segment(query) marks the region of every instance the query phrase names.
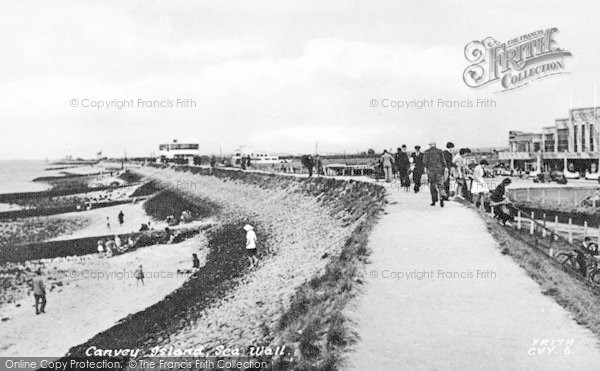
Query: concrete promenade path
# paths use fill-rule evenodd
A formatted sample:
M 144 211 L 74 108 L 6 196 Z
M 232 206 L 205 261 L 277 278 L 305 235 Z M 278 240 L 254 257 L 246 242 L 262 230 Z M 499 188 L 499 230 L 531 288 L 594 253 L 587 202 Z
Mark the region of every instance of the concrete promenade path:
M 501 254 L 496 242 L 487 230 L 484 221 L 472 210 L 456 202 L 447 202 L 444 208 L 430 206 L 427 187 L 419 195 L 388 187 L 390 205 L 370 236 L 371 263 L 367 265 L 364 293 L 348 311 L 357 324 L 355 329 L 362 338 L 346 360 L 345 369 L 353 370 L 600 370 L 600 343 L 590 331 L 576 323 L 569 314 L 551 298 L 543 295 L 539 286 L 509 257 Z M 546 338 L 548 345 L 540 344 Z

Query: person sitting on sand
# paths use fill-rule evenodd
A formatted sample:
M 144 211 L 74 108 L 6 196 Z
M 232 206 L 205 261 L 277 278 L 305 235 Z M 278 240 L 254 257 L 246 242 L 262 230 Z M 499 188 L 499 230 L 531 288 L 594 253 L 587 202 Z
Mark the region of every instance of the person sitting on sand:
M 258 264 L 257 249 L 256 242 L 257 238 L 254 229 L 251 225 L 247 224 L 242 228 L 246 231 L 246 249 L 250 265 L 250 268 L 254 268 Z
M 104 251 L 105 250 L 104 245 L 104 241 L 101 239 L 97 241 L 97 250 L 99 254 L 102 254 Z
M 140 232 L 149 230 L 149 228 L 147 224 L 143 223 L 142 223 L 140 228 L 139 230 Z
M 110 239 L 106 242 L 105 246 L 106 254 L 107 257 L 112 257 L 113 255 L 114 250 L 116 246 L 114 240 L 110 240 Z
M 44 281 L 43 281 L 41 269 L 38 269 L 34 278 L 32 282 L 33 290 L 35 301 L 36 315 L 39 315 L 41 313 L 45 313 L 46 299 L 46 293 Z
M 118 235 L 115 235 L 114 238 L 114 242 L 117 249 L 121 248 L 122 244 L 122 241 Z
M 144 285 L 144 276 L 143 269 L 142 265 L 139 265 L 138 269 L 136 269 L 134 273 L 134 277 L 136 278 L 136 286 L 138 286 L 140 282 Z

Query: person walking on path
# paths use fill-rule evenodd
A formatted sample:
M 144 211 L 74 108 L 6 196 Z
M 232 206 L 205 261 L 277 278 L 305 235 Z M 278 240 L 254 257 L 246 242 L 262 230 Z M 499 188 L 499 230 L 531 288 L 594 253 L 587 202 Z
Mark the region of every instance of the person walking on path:
M 386 150 L 384 150 L 382 155 L 381 158 L 381 162 L 384 172 L 385 177 L 385 181 L 389 183 L 392 179 L 392 167 L 394 164 L 394 157 Z
M 140 282 L 144 285 L 144 279 L 143 266 L 140 264 L 138 268 L 139 269 L 136 269 L 134 273 L 134 277 L 136 278 L 136 286 L 138 286 Z
M 122 226 L 124 222 L 124 214 L 122 210 L 121 210 L 118 215 L 118 221 L 120 226 Z
M 414 167 L 413 171 L 414 193 L 418 193 L 420 189 L 422 176 L 424 167 L 423 163 L 423 159 L 424 155 L 420 152 L 421 146 L 418 145 L 414 147 L 416 151 L 410 155 L 413 160 Z
M 110 220 L 108 216 L 106 218 L 106 225 L 108 230 L 112 229 L 111 228 L 110 224 Z
M 216 166 L 216 159 L 215 155 L 211 155 L 210 160 L 210 164 L 211 174 L 215 172 L 214 171 Z
M 443 151 L 444 158 L 446 163 L 447 174 L 444 180 L 444 187 L 446 194 L 445 200 L 448 200 L 450 193 L 450 177 L 453 166 L 453 158 L 454 144 L 451 142 L 447 142 L 446 146 L 446 150 Z
M 487 199 L 487 196 L 489 192 L 489 188 L 486 182 L 484 177 L 485 173 L 485 168 L 489 163 L 483 158 L 475 168 L 473 172 L 473 181 L 471 189 L 471 193 L 475 196 L 475 205 L 478 209 L 482 204 L 486 210 L 489 208 L 489 203 Z
M 242 228 L 246 231 L 246 250 L 248 255 L 248 259 L 250 264 L 250 268 L 254 268 L 257 264 L 258 266 L 257 247 L 256 242 L 257 238 L 254 229 L 251 225 L 247 224 Z
M 314 165 L 315 165 L 312 155 L 305 155 L 301 157 L 301 164 L 305 167 L 307 168 L 309 176 L 308 174 L 309 179 L 311 177 L 312 177 Z
M 317 154 L 314 159 L 316 171 L 318 176 L 323 175 L 324 175 L 324 169 L 322 160 L 318 154 Z
M 398 172 L 398 177 L 402 186 L 406 188 L 410 186 L 409 171 L 410 163 L 409 158 L 407 152 L 407 147 L 404 143 L 400 149 L 399 147 L 395 157 L 395 161 Z
M 443 153 L 440 149 L 436 148 L 436 143 L 433 141 L 430 142 L 430 148 L 424 152 L 423 161 L 423 165 L 427 172 L 431 196 L 431 206 L 435 206 L 439 198 L 441 208 L 444 206 L 444 199 L 446 195 L 444 187 L 444 174 L 446 170 L 446 165 Z
M 36 272 L 36 277 L 32 280 L 33 292 L 35 301 L 36 315 L 38 315 L 41 313 L 45 313 L 46 299 L 46 294 L 45 285 L 42 277 L 42 273 L 39 268 Z
M 193 253 L 192 256 L 193 265 L 193 269 L 195 269 L 195 270 L 200 268 L 200 262 L 196 253 Z

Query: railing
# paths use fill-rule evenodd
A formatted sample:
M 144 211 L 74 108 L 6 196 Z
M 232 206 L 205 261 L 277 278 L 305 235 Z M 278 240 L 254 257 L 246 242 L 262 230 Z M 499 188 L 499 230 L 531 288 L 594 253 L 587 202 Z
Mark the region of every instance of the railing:
M 591 281 L 589 276 L 594 270 L 586 270 L 583 272 L 568 264 L 564 264 L 556 259 L 558 253 L 570 253 L 577 251 L 585 256 L 585 267 L 596 267 L 598 264 L 598 260 L 585 251 L 580 243 L 586 237 L 592 237 L 592 242 L 597 242 L 600 246 L 600 232 L 599 228 L 588 228 L 585 222 L 583 227 L 573 225 L 570 218 L 568 224 L 559 223 L 556 219 L 552 221 L 547 220 L 546 214 L 536 215 L 535 212 L 527 212 L 513 205 L 509 205 L 516 213 L 514 221 L 510 226 L 504 226 L 504 229 L 511 235 L 531 246 L 551 259 L 556 265 L 561 267 L 567 272 L 584 281 L 592 287 L 600 294 L 600 286 L 598 283 Z M 501 204 L 490 205 L 490 212 L 493 216 L 495 207 L 502 207 Z

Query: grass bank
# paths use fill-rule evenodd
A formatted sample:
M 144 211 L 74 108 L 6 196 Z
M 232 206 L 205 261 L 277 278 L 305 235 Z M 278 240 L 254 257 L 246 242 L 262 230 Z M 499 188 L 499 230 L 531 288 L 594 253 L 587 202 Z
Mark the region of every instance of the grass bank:
M 556 302 L 572 314 L 574 318 L 578 323 L 587 327 L 600 338 L 600 318 L 597 314 L 600 310 L 600 295 L 581 278 L 566 271 L 561 265 L 541 251 L 535 248 L 535 240 L 526 236 L 522 239 L 510 233 L 489 215 L 479 212 L 486 223 L 489 231 L 498 242 L 503 254 L 509 255 L 532 279 L 538 283 L 543 294 L 553 297 Z M 525 242 L 529 241 L 531 245 Z

